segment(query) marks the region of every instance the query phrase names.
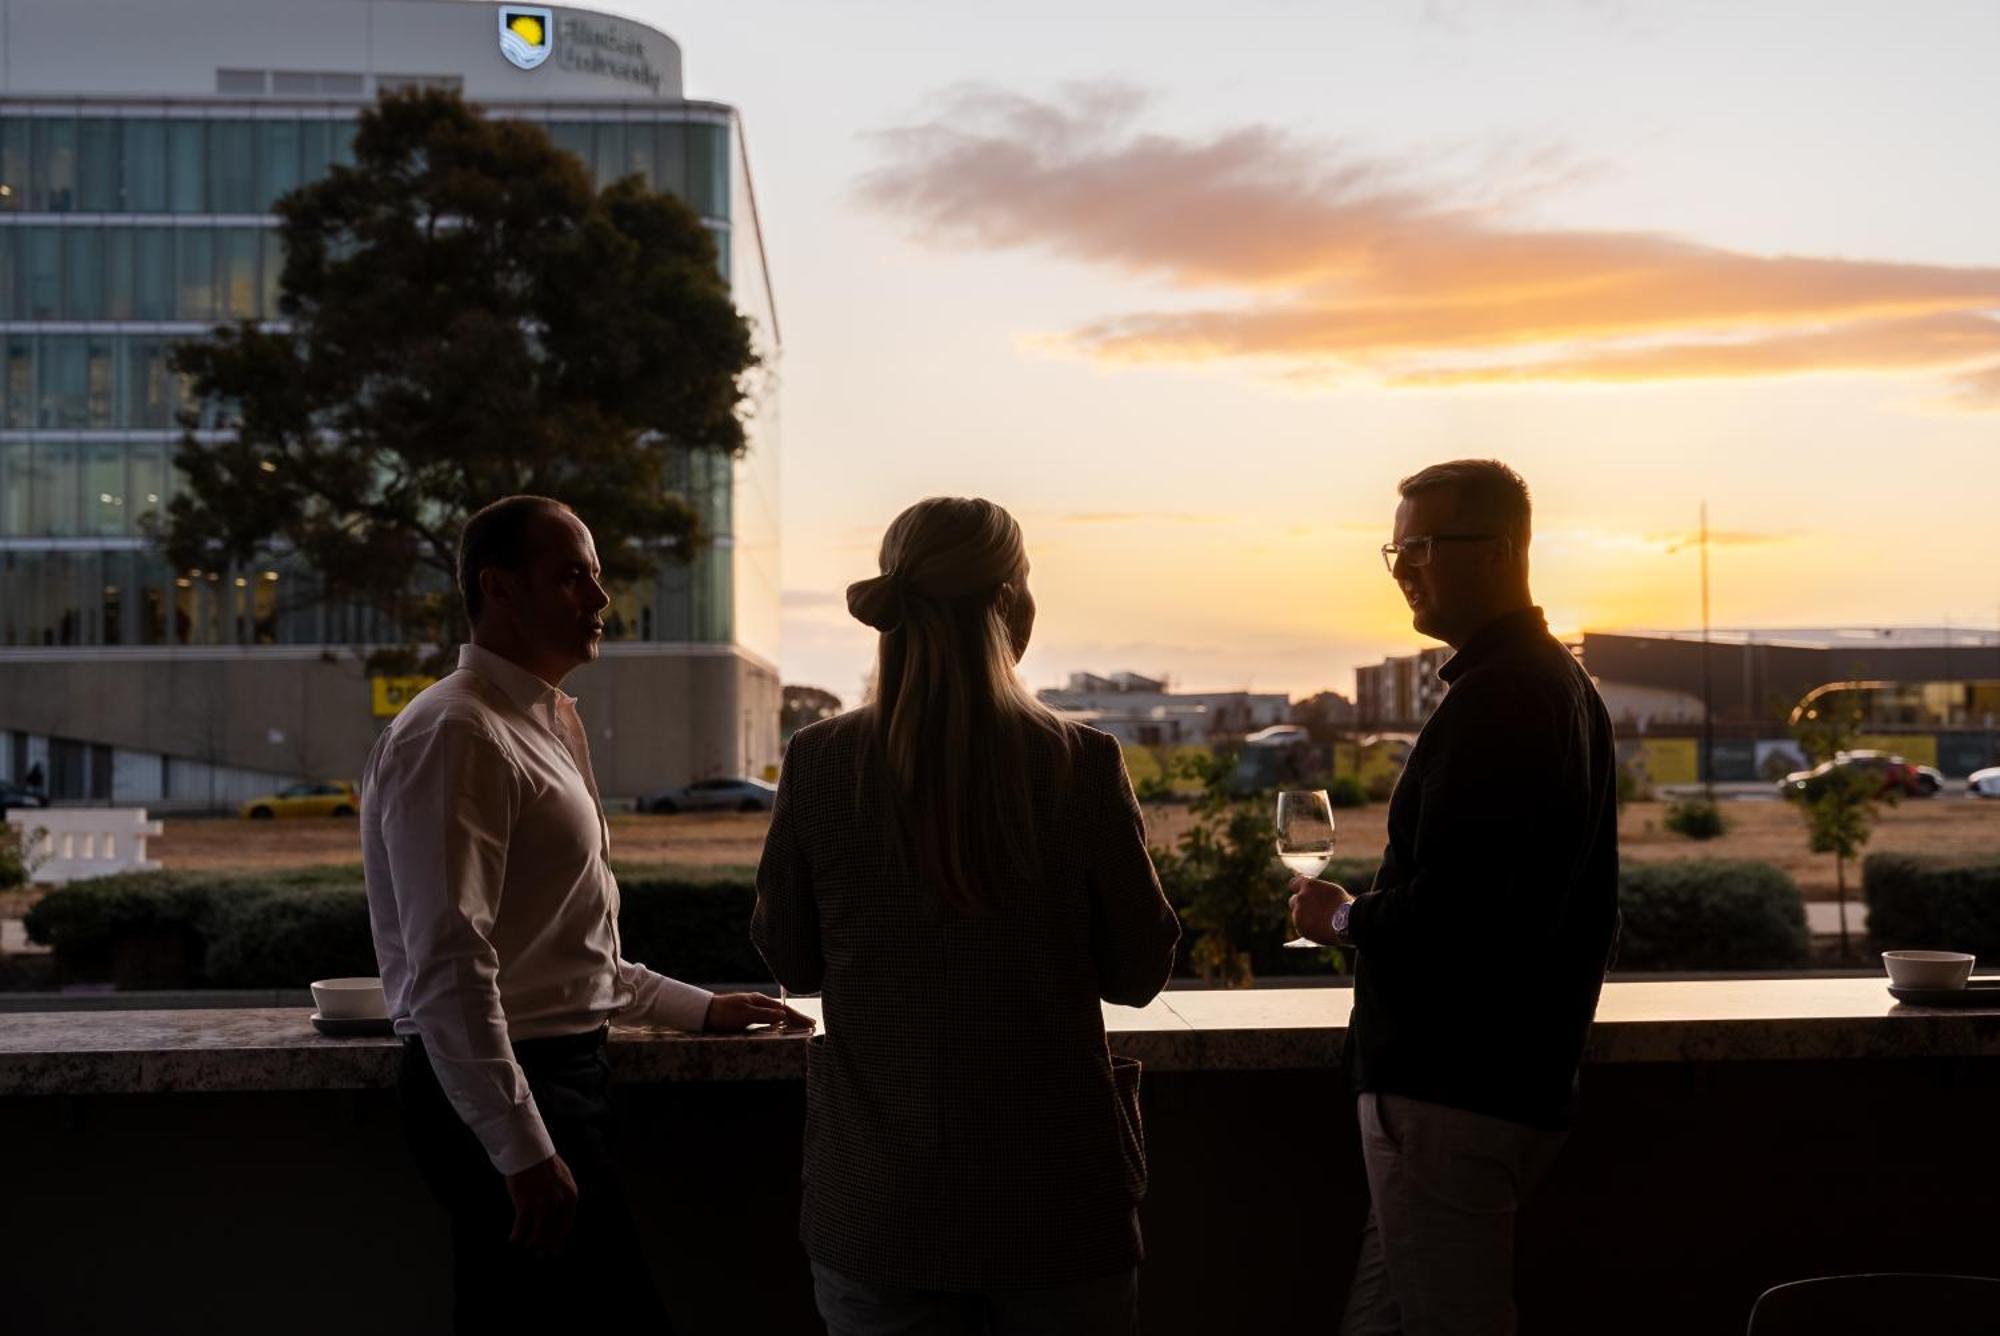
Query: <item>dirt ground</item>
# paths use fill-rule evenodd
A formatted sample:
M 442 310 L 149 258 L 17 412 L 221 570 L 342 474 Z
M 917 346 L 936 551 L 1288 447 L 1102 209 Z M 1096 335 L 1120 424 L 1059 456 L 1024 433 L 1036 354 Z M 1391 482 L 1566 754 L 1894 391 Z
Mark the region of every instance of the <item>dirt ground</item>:
M 1637 863 L 1693 858 L 1743 859 L 1777 863 L 1793 877 L 1807 900 L 1836 898 L 1835 858 L 1808 852 L 1805 822 L 1796 805 L 1768 798 L 1722 802 L 1721 807 L 1730 829 L 1721 837 L 1703 843 L 1664 830 L 1665 803 L 1655 802 L 1628 804 L 1620 820 L 1620 855 Z M 1865 851 L 2000 857 L 2000 803 L 1954 796 L 1910 801 L 1885 809 Z M 1341 857 L 1368 857 L 1380 852 L 1386 837 L 1386 804 L 1336 812 L 1337 846 Z M 1148 812 L 1148 836 L 1155 844 L 1171 841 L 1190 820 L 1185 809 L 1165 808 Z M 1849 869 L 1849 894 L 1859 893 L 1858 869 Z
M 352 820 L 318 819 L 255 822 L 232 818 L 165 818 L 164 835 L 149 842 L 149 855 L 175 870 L 246 870 L 359 863 L 358 824 Z M 664 863 L 702 867 L 753 865 L 757 860 L 768 821 L 768 815 L 730 813 L 665 816 L 612 815 L 611 838 L 614 860 L 623 863 Z
M 1628 805 L 1621 822 L 1621 850 L 1627 858 L 1642 862 L 1697 857 L 1763 860 L 1781 865 L 1798 881 L 1808 899 L 1832 898 L 1835 892 L 1834 859 L 1807 852 L 1805 826 L 1795 806 L 1770 799 L 1724 802 L 1729 832 L 1702 844 L 1663 830 L 1664 803 Z M 150 851 L 169 869 L 236 870 L 359 862 L 357 827 L 353 821 L 310 820 L 257 823 L 227 818 L 191 819 L 167 817 L 164 836 L 152 842 Z M 700 867 L 745 866 L 756 863 L 768 818 L 760 814 L 613 816 L 612 844 L 616 860 L 628 863 L 667 863 Z M 1867 851 L 2000 856 L 2000 802 L 1946 797 L 1908 801 L 1884 811 Z M 1365 858 L 1379 852 L 1385 838 L 1386 807 L 1379 804 L 1336 814 L 1340 855 Z M 1155 843 L 1170 843 L 1190 820 L 1187 808 L 1168 806 L 1148 810 L 1148 836 Z

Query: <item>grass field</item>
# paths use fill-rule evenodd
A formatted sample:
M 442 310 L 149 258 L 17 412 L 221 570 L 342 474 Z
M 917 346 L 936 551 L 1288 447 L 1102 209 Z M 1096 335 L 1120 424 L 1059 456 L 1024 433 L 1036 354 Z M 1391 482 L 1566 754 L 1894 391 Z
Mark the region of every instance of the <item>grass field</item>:
M 1833 857 L 1808 853 L 1804 824 L 1794 805 L 1767 800 L 1723 803 L 1731 829 L 1720 838 L 1700 844 L 1663 830 L 1664 803 L 1628 805 L 1621 822 L 1621 850 L 1628 859 L 1647 862 L 1699 857 L 1755 859 L 1779 864 L 1793 875 L 1809 899 L 1832 898 L 1835 886 Z M 169 869 L 234 870 L 349 863 L 359 860 L 357 828 L 353 821 L 311 820 L 258 823 L 225 818 L 169 819 L 150 849 Z M 768 818 L 760 814 L 612 817 L 613 856 L 621 863 L 666 863 L 699 868 L 742 867 L 756 863 Z M 2000 857 L 2000 803 L 1948 797 L 1907 802 L 1884 811 L 1868 850 Z M 1364 857 L 1376 854 L 1384 843 L 1386 807 L 1379 804 L 1337 813 L 1340 852 L 1345 856 Z M 1148 809 L 1148 834 L 1153 843 L 1170 843 L 1191 819 L 1185 807 L 1167 806 Z

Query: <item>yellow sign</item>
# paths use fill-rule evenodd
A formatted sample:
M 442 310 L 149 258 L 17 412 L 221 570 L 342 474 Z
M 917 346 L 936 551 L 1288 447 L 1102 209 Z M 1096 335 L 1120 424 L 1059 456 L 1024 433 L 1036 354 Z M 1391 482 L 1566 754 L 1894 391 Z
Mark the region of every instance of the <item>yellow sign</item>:
M 1938 743 L 1935 736 L 1923 735 L 1863 735 L 1855 737 L 1851 745 L 1856 750 L 1878 750 L 1901 755 L 1912 764 L 1936 766 L 1938 754 Z
M 419 693 L 438 679 L 426 676 L 371 676 L 374 718 L 394 717 Z
M 1694 783 L 1698 781 L 1698 742 L 1693 739 L 1638 739 L 1626 764 L 1646 782 L 1653 785 Z

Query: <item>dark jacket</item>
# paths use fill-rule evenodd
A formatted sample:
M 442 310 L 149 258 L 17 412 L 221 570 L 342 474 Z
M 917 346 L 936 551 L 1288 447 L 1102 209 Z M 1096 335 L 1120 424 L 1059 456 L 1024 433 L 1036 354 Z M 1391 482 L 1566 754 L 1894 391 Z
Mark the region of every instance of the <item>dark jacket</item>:
M 1450 688 L 1419 736 L 1390 803 L 1387 848 L 1373 891 L 1357 900 L 1349 922 L 1358 968 L 1346 1059 L 1356 1090 L 1393 1093 L 1541 1127 L 1565 1127 L 1573 1116 L 1576 1073 L 1617 932 L 1617 822 L 1615 752 L 1608 714 L 1586 674 L 1565 647 L 1549 635 L 1539 608 L 1503 616 L 1471 639 L 1440 673 Z
M 1080 727 L 1067 764 L 1055 746 L 1036 747 L 1032 765 L 1042 877 L 1033 883 L 1008 877 L 992 909 L 958 913 L 898 855 L 883 789 L 863 771 L 867 715 L 856 711 L 803 729 L 790 742 L 761 864 L 751 936 L 778 979 L 795 992 L 822 991 L 826 1032 L 810 1041 L 801 1238 L 811 1258 L 864 1281 L 943 1290 L 1034 1288 L 1105 1275 L 1137 1265 L 1142 1253 L 1135 1210 L 1146 1186 L 1135 1065 L 1109 1056 L 1099 999 L 1136 1007 L 1151 1001 L 1168 977 L 1179 930 L 1147 856 L 1141 817 L 1114 738 Z

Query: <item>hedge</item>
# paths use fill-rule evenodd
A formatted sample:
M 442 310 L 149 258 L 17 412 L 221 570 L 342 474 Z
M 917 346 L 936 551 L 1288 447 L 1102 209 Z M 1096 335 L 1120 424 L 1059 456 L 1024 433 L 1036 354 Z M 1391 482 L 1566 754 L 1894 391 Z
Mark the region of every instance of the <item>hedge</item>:
M 29 936 L 53 947 L 56 972 L 63 981 L 111 981 L 123 988 L 297 988 L 316 978 L 377 972 L 358 867 L 273 874 L 223 876 L 162 872 L 97 879 L 50 891 L 27 914 Z M 1803 901 L 1789 875 L 1766 863 L 1702 860 L 1625 867 L 1618 896 L 1624 921 L 1616 967 L 1622 970 L 1717 970 L 1797 967 L 1808 961 Z M 676 977 L 703 982 L 754 981 L 769 975 L 746 935 L 755 893 L 747 869 L 698 870 L 638 866 L 620 870 L 623 955 Z M 1865 873 L 1878 936 L 1894 923 L 1903 940 L 2000 953 L 2000 867 L 1908 870 L 1890 856 L 1876 855 Z M 1255 907 L 1242 948 L 1260 977 L 1320 971 L 1325 957 L 1285 950 L 1284 899 L 1279 895 Z M 1359 892 L 1371 885 L 1377 865 L 1371 860 L 1337 860 L 1325 874 Z M 1194 933 L 1183 940 L 1183 971 Z
M 1882 948 L 1928 948 L 1964 951 L 1989 959 L 2000 957 L 2000 862 L 1979 863 L 1934 857 L 1881 853 L 1869 855 L 1863 863 L 1863 895 L 1867 904 L 1869 935 Z
M 142 873 L 96 879 L 51 890 L 27 912 L 26 927 L 31 939 L 52 947 L 57 975 L 64 981 L 111 981 L 121 988 L 299 988 L 314 979 L 377 973 L 360 868 L 345 867 L 273 874 Z M 757 980 L 769 974 L 746 936 L 754 893 L 747 872 L 725 869 L 692 877 L 680 869 L 635 868 L 621 871 L 620 935 L 624 955 L 676 977 L 710 981 Z
M 1754 861 L 1690 860 L 1651 864 L 1628 864 L 1621 869 L 1619 891 L 1621 930 L 1614 968 L 1621 970 L 1747 970 L 1791 968 L 1805 965 L 1809 957 L 1809 936 L 1802 897 L 1792 877 L 1774 865 Z

